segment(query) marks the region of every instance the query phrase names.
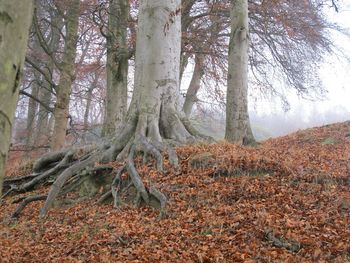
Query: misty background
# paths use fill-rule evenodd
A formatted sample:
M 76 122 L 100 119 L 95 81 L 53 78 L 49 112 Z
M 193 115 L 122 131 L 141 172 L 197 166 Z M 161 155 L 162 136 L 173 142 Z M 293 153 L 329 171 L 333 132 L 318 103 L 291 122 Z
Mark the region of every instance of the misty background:
M 319 74 L 321 78 L 322 84 L 326 92 L 320 96 L 315 95 L 308 98 L 303 98 L 299 96 L 292 90 L 285 90 L 284 95 L 288 102 L 288 105 L 282 99 L 271 94 L 261 94 L 250 87 L 249 102 L 249 111 L 253 132 L 257 140 L 262 140 L 273 137 L 282 136 L 295 131 L 312 127 L 322 126 L 328 124 L 350 120 L 350 20 L 350 3 L 345 3 L 345 1 L 341 1 L 340 8 L 338 13 L 331 9 L 327 11 L 330 20 L 336 23 L 345 30 L 341 33 L 333 31 L 330 33 L 333 39 L 337 52 L 334 54 L 326 55 L 323 62 L 319 66 Z M 224 138 L 225 120 L 225 116 L 224 105 L 215 104 L 207 105 L 206 98 L 209 94 L 202 90 L 199 95 L 200 103 L 196 105 L 192 117 L 201 131 L 218 139 Z M 184 73 L 184 78 L 182 84 L 182 91 L 187 89 L 193 69 L 193 68 Z

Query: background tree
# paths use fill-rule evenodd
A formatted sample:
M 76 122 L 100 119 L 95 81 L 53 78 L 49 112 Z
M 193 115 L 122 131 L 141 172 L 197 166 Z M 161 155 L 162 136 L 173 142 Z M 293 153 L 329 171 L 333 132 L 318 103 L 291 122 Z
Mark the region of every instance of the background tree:
M 11 132 L 17 99 L 19 91 L 19 86 L 25 54 L 25 50 L 27 42 L 30 24 L 31 24 L 33 9 L 33 1 L 27 1 L 23 2 L 19 0 L 7 1 L 2 0 L 0 3 L 0 85 L 0 197 L 2 194 L 2 185 L 5 169 L 5 163 L 7 159 L 11 136 Z
M 53 119 L 53 113 L 52 100 L 55 96 L 57 87 L 56 82 L 56 65 L 59 60 L 61 35 L 64 24 L 64 21 L 55 5 L 48 5 L 43 1 L 37 4 L 37 8 L 41 7 L 41 10 L 45 8 L 48 16 L 48 19 L 44 16 L 40 15 L 40 9 L 36 13 L 37 17 L 35 31 L 35 35 L 36 39 L 40 35 L 47 36 L 39 42 L 41 45 L 40 50 L 42 55 L 38 56 L 42 59 L 39 65 L 34 62 L 35 57 L 29 59 L 29 54 L 27 54 L 27 64 L 30 64 L 41 76 L 39 96 L 40 101 L 36 129 L 37 133 L 36 144 L 42 144 L 46 142 L 51 134 L 52 126 L 51 128 L 49 118 Z M 45 34 L 41 34 L 42 30 L 44 30 Z M 41 29 L 40 24 L 45 28 Z M 46 24 L 48 20 L 50 23 Z M 42 69 L 39 71 L 36 69 Z
M 284 103 L 288 103 L 284 95 L 285 91 L 293 89 L 304 96 L 317 97 L 321 96 L 324 91 L 317 73 L 317 68 L 324 55 L 332 50 L 332 46 L 329 33 L 330 30 L 338 30 L 337 26 L 326 20 L 324 13 L 324 5 L 330 2 L 319 0 L 293 3 L 289 1 L 252 1 L 248 1 L 249 9 L 250 47 L 249 58 L 249 79 L 251 90 L 256 91 L 254 96 L 269 94 L 280 97 Z M 202 86 L 206 90 L 201 93 L 205 95 L 207 101 L 214 101 L 223 106 L 225 97 L 221 94 L 227 74 L 228 62 L 227 50 L 228 50 L 230 26 L 230 1 L 209 1 L 195 2 L 187 0 L 183 4 L 190 7 L 189 11 L 185 9 L 183 20 L 187 21 L 187 30 L 183 29 L 182 53 L 186 55 L 186 59 L 194 64 L 194 54 L 198 53 L 206 55 Z M 210 21 L 215 21 L 217 28 L 211 27 Z M 214 34 L 215 38 L 209 39 L 210 34 Z M 271 74 L 277 77 L 271 79 Z
M 60 70 L 60 79 L 57 90 L 57 100 L 55 105 L 54 114 L 55 121 L 52 138 L 51 147 L 53 150 L 57 150 L 63 147 L 65 140 L 69 110 L 70 93 L 75 76 L 75 62 L 78 33 L 78 26 L 80 10 L 80 0 L 72 0 L 67 10 L 65 17 L 65 28 L 66 32 L 65 39 L 65 45 L 63 57 L 61 65 L 59 66 Z
M 106 38 L 107 54 L 107 87 L 106 98 L 105 119 L 103 125 L 102 136 L 111 135 L 113 136 L 123 123 L 127 109 L 127 99 L 128 101 L 127 93 L 128 63 L 129 53 L 127 39 L 127 35 L 129 12 L 129 0 L 109 0 L 108 19 L 108 26 L 106 29 L 107 33 L 103 33 L 103 28 L 101 31 Z
M 233 0 L 231 10 L 231 28 L 229 48 L 228 68 L 227 87 L 226 112 L 226 124 L 225 139 L 230 142 L 244 144 L 255 141 L 251 130 L 248 111 L 248 55 L 249 39 L 248 16 L 248 0 Z

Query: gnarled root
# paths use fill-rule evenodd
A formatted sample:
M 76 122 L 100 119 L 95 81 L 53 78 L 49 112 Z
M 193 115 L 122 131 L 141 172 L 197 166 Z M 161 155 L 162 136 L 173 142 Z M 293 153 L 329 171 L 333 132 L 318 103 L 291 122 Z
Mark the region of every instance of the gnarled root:
M 35 196 L 30 196 L 24 199 L 23 200 L 13 213 L 12 212 L 11 218 L 17 218 L 26 206 L 30 203 L 35 201 L 46 200 L 47 196 L 45 195 L 39 195 Z
M 149 181 L 145 185 L 136 168 L 134 161 L 137 155 L 142 154 L 146 163 L 151 156 L 155 161 L 158 172 L 164 172 L 163 155 L 164 151 L 168 153 L 170 163 L 177 169 L 179 165 L 178 158 L 174 146 L 200 139 L 210 140 L 206 137 L 201 135 L 193 128 L 188 120 L 175 111 L 169 110 L 159 118 L 151 114 L 130 114 L 124 128 L 114 141 L 99 148 L 95 146 L 84 147 L 76 149 L 69 149 L 47 154 L 38 160 L 34 165 L 34 173 L 19 185 L 13 184 L 7 194 L 25 192 L 31 190 L 40 183 L 46 182 L 50 178 L 56 178 L 49 191 L 44 205 L 40 211 L 40 217 L 45 217 L 59 194 L 66 193 L 81 185 L 86 176 L 93 176 L 113 173 L 114 169 L 108 162 L 120 161 L 125 162 L 117 171 L 113 181 L 109 181 L 110 189 L 99 197 L 98 203 L 102 203 L 111 197 L 113 197 L 115 207 L 119 207 L 124 203 L 132 202 L 138 206 L 142 204 L 153 206 L 160 210 L 160 216 L 164 215 L 166 209 L 167 197 Z M 41 196 L 33 199 L 29 198 L 24 200 L 20 210 L 14 213 L 16 217 L 27 203 L 45 198 Z M 96 163 L 103 163 L 108 164 L 101 167 Z
M 112 190 L 107 193 L 113 196 L 114 203 L 114 207 L 119 208 L 122 204 L 123 194 L 127 193 L 133 186 L 136 192 L 133 201 L 136 206 L 138 206 L 142 203 L 156 207 L 160 209 L 160 215 L 164 215 L 166 206 L 167 200 L 166 196 L 152 185 L 147 188 L 144 184 L 140 176 L 135 167 L 134 158 L 136 153 L 136 146 L 135 144 L 130 147 L 130 152 L 125 165 L 121 167 L 118 171 L 116 176 L 112 182 L 111 189 Z M 151 152 L 156 158 L 157 163 L 157 167 L 159 171 L 163 171 L 163 165 L 162 156 L 160 152 L 153 146 L 149 143 L 144 142 L 140 149 L 146 152 Z M 125 180 L 121 177 L 124 172 L 128 172 L 128 176 Z M 98 201 L 100 202 L 104 201 L 107 196 L 105 195 Z

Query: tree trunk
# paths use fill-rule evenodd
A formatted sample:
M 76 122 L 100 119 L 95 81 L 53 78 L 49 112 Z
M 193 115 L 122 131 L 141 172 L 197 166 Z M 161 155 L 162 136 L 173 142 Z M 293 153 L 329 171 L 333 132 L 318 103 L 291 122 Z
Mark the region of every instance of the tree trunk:
M 86 135 L 88 131 L 89 125 L 89 118 L 91 105 L 93 93 L 93 91 L 96 87 L 99 77 L 97 73 L 95 71 L 93 82 L 92 81 L 91 85 L 87 91 L 86 106 L 84 114 L 84 120 L 83 124 L 84 128 L 84 140 L 86 139 Z
M 169 138 L 184 142 L 191 136 L 181 123 L 178 115 L 179 75 L 181 43 L 180 0 L 155 1 L 145 0 L 141 2 L 136 49 L 135 87 L 132 106 L 137 108 L 139 115 L 138 126 L 136 132 L 140 132 L 156 142 L 162 142 L 162 137 Z
M 78 26 L 79 16 L 80 0 L 72 0 L 67 11 L 65 29 L 66 27 L 65 46 L 62 63 L 60 67 L 60 79 L 57 91 L 57 100 L 55 106 L 54 113 L 55 121 L 51 145 L 52 150 L 58 150 L 64 146 L 67 127 L 67 121 L 69 113 L 69 105 L 71 89 L 75 76 L 75 61 L 77 44 L 78 34 Z
M 110 136 L 115 135 L 116 131 L 119 130 L 124 121 L 127 110 L 127 88 L 128 66 L 128 53 L 127 34 L 129 11 L 129 0 L 109 0 L 109 15 L 107 41 L 107 86 L 106 103 L 105 116 L 102 135 L 105 136 Z
M 249 40 L 248 17 L 248 0 L 233 0 L 231 10 L 231 30 L 229 48 L 228 74 L 227 87 L 226 110 L 226 126 L 225 139 L 230 142 L 242 144 L 247 144 L 255 141 L 251 130 L 248 112 L 247 98 L 248 94 L 248 50 Z
M 35 138 L 35 144 L 40 144 L 46 142 L 48 137 L 50 133 L 50 130 L 48 125 L 49 121 L 49 116 L 50 112 L 44 106 L 40 104 L 39 107 L 38 113 L 37 128 L 36 130 L 37 134 Z M 39 100 L 43 102 L 43 104 L 49 106 L 51 102 L 52 96 L 52 92 L 51 94 L 52 87 L 47 82 L 43 81 L 44 86 L 41 86 L 38 96 L 39 96 Z
M 102 161 L 107 162 L 124 155 L 123 147 L 130 148 L 130 144 L 138 144 L 145 138 L 150 142 L 156 145 L 163 145 L 170 140 L 180 143 L 192 142 L 196 136 L 200 136 L 193 128 L 188 121 L 183 112 L 180 111 L 178 103 L 179 97 L 179 78 L 181 39 L 181 25 L 180 20 L 181 0 L 143 0 L 140 4 L 138 22 L 138 28 L 136 44 L 135 67 L 134 93 L 123 128 L 116 138 L 117 143 L 113 145 L 103 156 Z
M 203 55 L 197 54 L 196 53 L 195 60 L 195 65 L 194 70 L 190 84 L 186 94 L 185 103 L 184 101 L 183 110 L 188 118 L 191 114 L 194 103 L 198 100 L 197 97 L 198 90 L 200 89 L 201 80 L 204 74 L 203 65 L 204 59 Z
M 58 14 L 57 10 L 52 10 L 50 13 L 51 20 L 50 31 L 51 31 L 50 38 L 47 45 L 49 51 L 52 57 L 48 56 L 48 60 L 45 66 L 41 67 L 47 76 L 51 76 L 51 79 L 53 79 L 53 75 L 55 68 L 55 64 L 53 60 L 57 51 L 59 47 L 61 36 L 61 31 L 63 27 L 63 21 L 62 17 Z M 51 130 L 51 126 L 49 126 L 49 120 L 50 112 L 42 105 L 40 105 L 39 108 L 37 130 L 37 137 L 36 144 L 41 144 L 47 142 L 50 135 Z M 52 92 L 54 89 L 53 85 L 44 78 L 42 84 L 39 94 L 40 99 L 45 105 L 49 106 L 52 100 Z M 40 14 L 40 9 L 36 12 Z
M 20 79 L 22 74 L 22 69 L 24 60 L 29 29 L 31 22 L 33 10 L 33 1 L 12 0 L 10 1 L 0 1 L 0 198 L 2 194 L 2 185 L 5 169 L 5 164 L 7 157 L 10 143 L 12 126 L 19 90 Z
M 27 123 L 26 127 L 27 131 L 26 145 L 30 147 L 33 146 L 36 140 L 38 133 L 35 133 L 36 125 L 36 121 L 38 106 L 38 102 L 33 99 L 33 98 L 29 98 L 28 106 Z M 31 95 L 35 98 L 39 99 L 39 95 L 40 87 L 42 82 L 41 75 L 36 69 L 32 68 L 33 76 L 33 80 L 31 86 Z M 35 35 L 32 39 L 33 46 L 32 48 L 35 52 L 40 49 L 40 42 L 39 40 Z M 33 61 L 33 62 L 40 67 L 40 61 L 35 57 L 34 56 Z M 31 42 L 31 39 L 28 41 Z
M 35 120 L 37 113 L 38 104 L 34 99 L 30 98 L 29 99 L 28 106 L 27 123 L 26 127 L 27 131 L 26 145 L 30 147 L 31 146 L 33 146 L 35 138 Z M 39 89 L 38 80 L 41 77 L 37 75 L 39 74 L 33 74 L 35 75 L 35 79 L 32 83 L 31 88 L 32 88 L 31 95 L 36 98 L 38 98 Z
M 190 57 L 190 54 L 186 52 L 181 52 L 180 61 L 180 75 L 179 80 L 181 85 L 182 78 L 183 80 L 183 75 L 185 71 L 188 64 L 188 61 Z
M 196 2 L 196 0 L 185 0 L 187 1 L 182 1 L 182 5 L 181 26 L 182 31 L 181 44 L 180 68 L 180 86 L 183 76 L 183 74 L 188 64 L 188 61 L 191 55 L 191 54 L 185 51 L 188 44 L 188 43 L 185 42 L 189 41 L 183 36 L 186 36 L 188 32 L 189 27 L 191 24 L 192 18 L 190 14 L 191 14 L 191 10 L 194 5 Z

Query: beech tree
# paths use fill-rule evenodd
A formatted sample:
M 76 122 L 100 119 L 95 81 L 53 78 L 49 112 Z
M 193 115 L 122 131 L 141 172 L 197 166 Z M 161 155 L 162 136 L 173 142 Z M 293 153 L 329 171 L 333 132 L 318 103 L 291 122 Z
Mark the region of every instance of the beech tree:
M 11 136 L 11 132 L 17 99 L 18 99 L 20 79 L 21 78 L 28 36 L 29 28 L 31 24 L 33 9 L 33 1 L 12 0 L 12 1 L 1 0 L 0 3 L 0 85 L 0 198 L 2 195 L 2 185 L 5 169 L 5 163 L 7 159 Z
M 61 54 L 60 42 L 61 38 L 61 33 L 64 25 L 64 21 L 58 9 L 47 1 L 41 0 L 37 0 L 35 9 L 32 38 L 29 44 L 34 43 L 33 48 L 29 45 L 26 57 L 26 65 L 28 70 L 32 71 L 34 76 L 33 83 L 39 85 L 39 93 L 37 97 L 31 98 L 33 101 L 35 98 L 39 105 L 36 123 L 33 136 L 36 145 L 46 143 L 50 135 L 52 129 L 50 123 L 53 120 L 53 107 L 51 107 L 52 100 L 55 96 L 57 87 L 56 83 L 57 69 L 56 65 L 59 65 L 59 58 Z M 22 90 L 21 91 L 22 95 L 27 95 Z M 49 118 L 51 115 L 51 121 Z
M 57 100 L 55 105 L 54 114 L 55 121 L 51 145 L 52 150 L 58 150 L 64 146 L 69 112 L 69 103 L 72 84 L 75 77 L 75 62 L 78 33 L 78 25 L 80 10 L 80 0 L 72 0 L 67 10 L 65 25 L 66 32 L 64 53 L 61 65 L 59 66 L 60 70 L 60 79 L 57 90 Z
M 231 8 L 231 28 L 229 48 L 228 69 L 226 107 L 226 123 L 225 138 L 227 141 L 241 144 L 246 144 L 254 141 L 249 119 L 248 108 L 248 57 L 249 39 L 248 16 L 248 0 L 233 0 Z
M 271 1 L 261 1 L 249 0 L 249 24 L 250 34 L 248 63 L 250 76 L 249 80 L 251 89 L 257 97 L 266 94 L 281 98 L 283 102 L 288 103 L 283 91 L 294 89 L 297 93 L 305 96 L 316 97 L 324 92 L 317 73 L 317 68 L 325 53 L 333 51 L 329 31 L 340 29 L 325 18 L 324 5 L 330 5 L 329 0 L 298 1 L 292 2 L 287 0 Z M 218 1 L 200 1 L 184 0 L 184 4 L 183 29 L 182 61 L 187 61 L 182 68 L 186 66 L 189 61 L 195 64 L 194 58 L 197 54 L 206 55 L 203 69 L 204 73 L 201 84 L 206 90 L 207 99 L 218 101 L 219 105 L 225 106 L 225 98 L 217 87 L 227 85 L 223 81 L 228 72 L 228 58 L 227 54 L 229 41 L 229 35 L 231 23 L 230 10 L 231 1 L 226 0 Z M 217 26 L 213 28 L 208 22 L 214 20 Z M 271 78 L 271 73 L 279 77 Z M 209 38 L 212 33 L 215 37 Z
M 183 110 L 188 117 L 190 116 L 195 102 L 199 99 L 197 99 L 197 94 L 200 88 L 201 80 L 204 74 L 204 64 L 203 66 L 204 60 L 203 55 L 199 54 L 195 54 L 195 64 L 193 73 L 190 84 L 187 90 L 185 101 L 183 106 Z
M 129 0 L 109 0 L 108 17 L 108 25 L 106 29 L 101 29 L 101 32 L 106 39 L 107 53 L 107 85 L 105 113 L 105 117 L 103 125 L 102 136 L 113 136 L 121 127 L 127 112 L 127 90 L 128 64 L 129 52 L 128 50 L 127 35 L 129 12 Z
M 96 162 L 106 163 L 116 160 L 124 160 L 125 164 L 118 171 L 111 185 L 111 190 L 100 198 L 104 199 L 112 194 L 116 206 L 120 204 L 120 196 L 122 192 L 132 189 L 136 192 L 135 201 L 138 205 L 141 201 L 150 205 L 151 200 L 155 200 L 163 212 L 166 204 L 166 197 L 153 185 L 145 186 L 135 167 L 134 160 L 136 154 L 143 153 L 146 159 L 151 155 L 156 161 L 157 170 L 163 171 L 163 151 L 167 152 L 171 163 L 176 167 L 178 166 L 178 159 L 173 147 L 179 144 L 192 142 L 198 139 L 209 139 L 196 131 L 179 107 L 179 78 L 181 39 L 181 0 L 141 0 L 139 8 L 135 62 L 136 66 L 135 70 L 134 91 L 130 106 L 122 128 L 112 140 L 98 147 L 92 146 L 86 146 L 71 148 L 49 153 L 40 158 L 34 165 L 33 169 L 37 172 L 35 178 L 9 191 L 23 192 L 27 191 L 50 176 L 61 171 L 52 186 L 40 214 L 43 218 L 67 181 L 72 182 L 80 180 L 82 174 L 92 175 L 105 169 L 110 169 L 108 165 L 103 167 L 98 166 L 94 167 Z M 41 200 L 44 196 L 37 196 L 30 200 Z M 129 177 L 121 176 L 126 171 Z

